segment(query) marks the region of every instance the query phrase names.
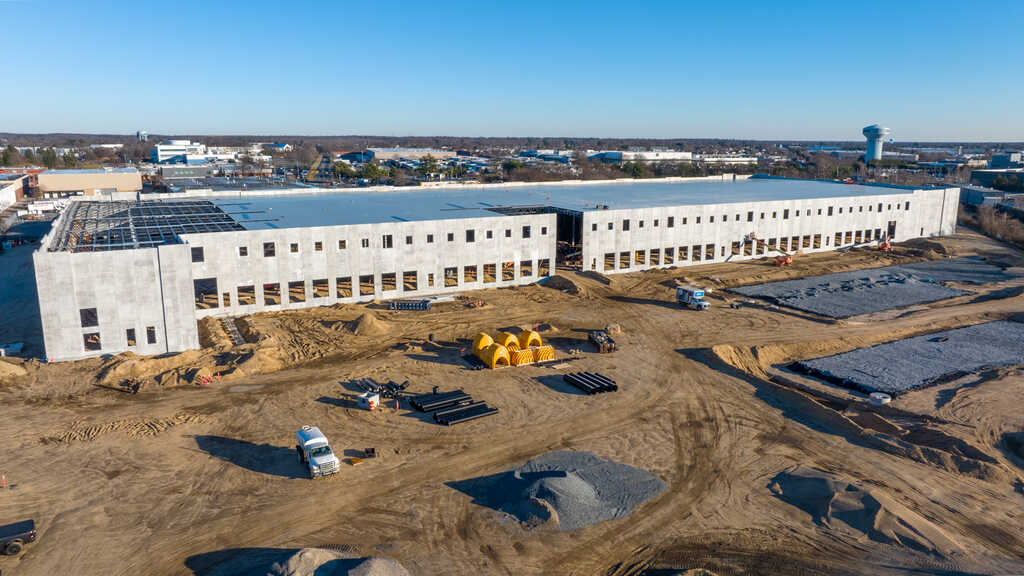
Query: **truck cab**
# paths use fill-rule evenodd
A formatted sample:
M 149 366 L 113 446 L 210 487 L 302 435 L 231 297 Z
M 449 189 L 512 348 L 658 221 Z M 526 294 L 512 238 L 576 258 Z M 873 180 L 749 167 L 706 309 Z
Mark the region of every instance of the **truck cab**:
M 706 291 L 702 288 L 693 286 L 681 286 L 677 288 L 677 302 L 682 306 L 697 310 L 707 310 L 710 306 L 708 302 L 704 299 Z
M 310 479 L 336 474 L 340 468 L 339 460 L 334 454 L 329 445 L 327 439 L 317 427 L 311 426 L 303 426 L 296 434 L 296 450 L 300 461 L 307 470 Z

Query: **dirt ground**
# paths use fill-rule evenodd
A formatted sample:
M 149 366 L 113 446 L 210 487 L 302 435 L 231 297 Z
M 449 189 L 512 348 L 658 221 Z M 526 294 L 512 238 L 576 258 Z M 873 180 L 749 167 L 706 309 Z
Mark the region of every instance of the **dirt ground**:
M 657 575 L 704 568 L 719 574 L 807 574 L 1024 573 L 1024 456 L 1018 453 L 1024 420 L 1020 407 L 1024 376 L 1020 366 L 990 371 L 903 395 L 887 406 L 872 408 L 860 394 L 786 372 L 786 363 L 946 328 L 1005 318 L 1024 320 L 1020 280 L 971 288 L 979 294 L 876 315 L 835 320 L 760 304 L 732 308 L 731 286 L 958 255 L 982 254 L 995 264 L 1021 269 L 1024 253 L 978 235 L 967 234 L 900 245 L 891 255 L 865 249 L 800 256 L 791 268 L 776 268 L 770 259 L 603 277 L 562 272 L 579 290 L 574 294 L 538 285 L 470 293 L 483 307 L 469 307 L 465 301 L 437 305 L 430 311 L 387 311 L 383 305 L 338 306 L 241 318 L 236 324 L 246 342 L 235 346 L 217 319 L 201 322 L 203 349 L 162 358 L 119 357 L 48 365 L 34 361 L 0 362 L 0 467 L 9 488 L 0 491 L 0 524 L 34 517 L 40 538 L 18 557 L 0 557 L 3 574 L 206 574 L 234 555 L 327 546 L 399 560 L 412 574 Z M 550 450 L 579 449 L 655 473 L 669 488 L 629 516 L 570 532 L 527 530 L 451 487 L 458 481 L 508 470 Z M 889 503 L 870 520 L 830 524 L 772 493 L 773 478 L 795 465 L 830 473 Z M 498 415 L 449 428 L 436 425 L 406 404 L 367 412 L 355 408 L 352 378 L 410 381 L 410 393 L 459 387 L 500 410 Z M 477 332 L 537 327 L 568 366 L 471 371 L 459 358 Z M 373 446 L 379 455 L 323 480 L 306 480 L 293 452 L 294 431 L 304 424 L 319 425 L 340 457 L 358 456 Z M 621 385 L 618 392 L 587 397 L 561 382 L 561 373 L 582 370 L 608 374 Z M 672 301 L 678 280 L 715 287 L 707 313 L 680 309 Z M 955 545 L 931 550 L 882 537 L 885 525 L 909 534 L 922 525 Z M 587 330 L 621 324 L 620 351 L 600 356 L 586 343 Z M 134 379 L 142 385 L 137 395 L 120 391 Z

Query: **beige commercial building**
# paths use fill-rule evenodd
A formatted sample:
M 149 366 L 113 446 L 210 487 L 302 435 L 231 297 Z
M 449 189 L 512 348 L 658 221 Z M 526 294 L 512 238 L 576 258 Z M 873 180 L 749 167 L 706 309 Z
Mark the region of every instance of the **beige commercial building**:
M 37 185 L 40 193 L 47 197 L 75 195 L 84 195 L 88 196 L 113 193 L 135 193 L 141 191 L 142 187 L 141 173 L 135 168 L 116 168 L 114 169 L 88 169 L 48 170 L 37 175 Z

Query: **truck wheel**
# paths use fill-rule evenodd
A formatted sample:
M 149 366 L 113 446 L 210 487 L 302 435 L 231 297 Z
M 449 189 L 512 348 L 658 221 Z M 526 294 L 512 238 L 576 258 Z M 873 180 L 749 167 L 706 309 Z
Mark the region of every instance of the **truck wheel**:
M 17 541 L 13 541 L 8 543 L 3 552 L 7 555 L 15 555 L 21 552 L 22 548 L 22 543 Z

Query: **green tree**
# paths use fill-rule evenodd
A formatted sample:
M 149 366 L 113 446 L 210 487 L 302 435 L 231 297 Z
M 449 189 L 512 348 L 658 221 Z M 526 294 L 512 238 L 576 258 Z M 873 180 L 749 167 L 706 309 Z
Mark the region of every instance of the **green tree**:
M 417 168 L 417 172 L 422 176 L 426 176 L 430 174 L 438 172 L 438 167 L 437 160 L 428 154 L 422 158 L 418 167 Z
M 0 165 L 9 166 L 13 165 L 14 159 L 18 153 L 17 152 L 13 145 L 8 145 L 0 154 Z
M 51 148 L 45 148 L 41 153 L 41 159 L 44 165 L 48 168 L 52 169 L 56 167 L 57 163 L 57 156 L 55 151 Z
M 71 152 L 67 152 L 62 158 L 63 165 L 66 167 L 71 168 L 77 165 L 78 160 L 76 155 Z
M 35 162 L 35 155 L 31 149 L 26 149 L 22 156 L 27 163 L 31 164 Z
M 646 173 L 646 168 L 641 162 L 629 162 L 623 165 L 623 171 L 631 178 L 637 179 L 645 177 Z
M 365 162 L 358 172 L 359 177 L 369 180 L 376 181 L 385 176 L 386 172 L 378 165 L 372 162 Z
M 353 169 L 348 163 L 344 162 L 336 162 L 333 166 L 333 172 L 335 177 L 341 179 L 349 178 L 355 175 L 355 171 Z

